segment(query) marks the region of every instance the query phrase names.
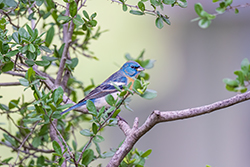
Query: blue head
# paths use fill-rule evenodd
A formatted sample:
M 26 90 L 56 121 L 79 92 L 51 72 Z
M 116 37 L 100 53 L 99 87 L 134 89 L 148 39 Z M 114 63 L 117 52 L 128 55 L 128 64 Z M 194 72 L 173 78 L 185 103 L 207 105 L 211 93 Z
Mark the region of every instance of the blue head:
M 127 75 L 130 77 L 139 77 L 137 76 L 141 73 L 140 72 L 145 70 L 144 68 L 140 66 L 140 64 L 134 61 L 129 61 L 127 62 L 122 66 L 120 70 L 121 70 Z

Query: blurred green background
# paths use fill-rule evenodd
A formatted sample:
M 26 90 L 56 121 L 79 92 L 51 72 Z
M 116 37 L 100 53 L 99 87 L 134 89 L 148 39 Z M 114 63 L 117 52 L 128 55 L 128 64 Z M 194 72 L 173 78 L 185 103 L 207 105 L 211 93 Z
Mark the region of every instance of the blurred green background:
M 134 112 L 123 109 L 121 115 L 131 126 L 135 117 L 138 117 L 141 125 L 154 109 L 165 111 L 177 110 L 205 105 L 230 97 L 236 94 L 226 90 L 222 79 L 227 77 L 234 78 L 233 72 L 238 69 L 243 58 L 250 58 L 249 52 L 250 48 L 250 8 L 239 8 L 239 15 L 231 11 L 217 17 L 208 29 L 202 29 L 198 27 L 197 22 L 190 22 L 190 20 L 197 17 L 193 7 L 194 3 L 201 2 L 205 10 L 211 13 L 215 13 L 215 9 L 218 5 L 208 1 L 188 1 L 188 8 L 183 9 L 178 7 L 165 7 L 164 13 L 170 16 L 171 26 L 166 25 L 160 30 L 155 27 L 154 22 L 155 18 L 151 16 L 135 16 L 123 11 L 121 5 L 101 0 L 88 0 L 86 10 L 90 13 L 97 12 L 97 20 L 102 30 L 108 30 L 96 41 L 92 41 L 90 48 L 99 59 L 99 61 L 88 59 L 78 54 L 79 64 L 75 70 L 74 75 L 86 85 L 90 84 L 90 78 L 94 78 L 95 84 L 99 84 L 119 68 L 125 61 L 124 54 L 129 53 L 136 58 L 144 48 L 146 50 L 145 57 L 156 60 L 154 69 L 146 71 L 151 75 L 149 88 L 158 91 L 158 97 L 149 101 L 133 95 L 133 100 L 130 105 Z M 213 167 L 249 167 L 250 144 L 249 146 L 250 137 L 249 130 L 250 124 L 249 101 L 238 105 L 209 114 L 193 118 L 166 123 L 162 123 L 157 125 L 143 137 L 139 141 L 135 146 L 140 150 L 152 149 L 153 151 L 146 162 L 146 166 L 164 167 L 168 166 L 175 167 L 185 166 L 192 167 L 204 167 L 207 163 Z M 101 144 L 103 151 L 116 148 L 124 138 L 122 131 L 117 127 L 112 127 L 101 133 L 105 138 L 105 142 Z M 29 99 L 29 91 L 23 92 L 24 88 L 20 87 L 0 87 L 1 103 L 6 103 L 12 99 L 16 99 L 25 93 Z M 1 74 L 0 82 L 17 81 L 17 79 Z M 7 123 L 3 127 L 8 128 L 8 122 L 5 116 L 0 116 L 0 123 Z M 0 156 L 7 157 L 7 150 L 0 146 Z M 234 1 L 233 5 L 244 4 L 249 0 Z M 78 135 L 78 142 L 82 140 L 82 136 Z M 108 159 L 102 162 L 107 163 Z M 14 132 L 14 127 L 10 130 Z

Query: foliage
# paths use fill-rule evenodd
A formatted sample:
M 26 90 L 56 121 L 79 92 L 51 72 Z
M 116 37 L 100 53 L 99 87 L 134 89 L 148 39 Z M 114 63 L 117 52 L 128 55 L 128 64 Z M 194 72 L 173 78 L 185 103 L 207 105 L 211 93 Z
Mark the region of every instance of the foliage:
M 25 96 L 14 98 L 6 104 L 0 103 L 1 115 L 5 116 L 17 130 L 14 134 L 5 129 L 5 125 L 1 124 L 0 129 L 3 133 L 0 144 L 10 149 L 15 156 L 4 159 L 0 158 L 0 165 L 18 166 L 66 166 L 66 163 L 77 166 L 87 166 L 97 160 L 112 157 L 117 149 L 109 151 L 103 151 L 99 144 L 106 139 L 99 133 L 108 127 L 117 125 L 117 117 L 120 111 L 120 106 L 123 105 L 129 109 L 127 96 L 136 94 L 145 99 L 151 99 L 157 96 L 155 91 L 148 89 L 150 74 L 142 72 L 131 88 L 131 83 L 121 89 L 114 84 L 119 92 L 118 99 L 108 94 L 105 99 L 111 106 L 106 112 L 104 107 L 98 111 L 91 101 L 87 101 L 88 115 L 77 112 L 71 112 L 62 116 L 61 112 L 72 105 L 68 103 L 79 101 L 76 91 L 82 91 L 86 96 L 96 85 L 91 78 L 91 85 L 85 85 L 72 74 L 80 61 L 77 56 L 81 55 L 90 59 L 99 60 L 89 48 L 91 41 L 99 39 L 103 31 L 98 24 L 97 17 L 97 12 L 89 13 L 85 5 L 86 1 L 72 0 L 65 0 L 61 3 L 51 0 L 18 0 L 0 1 L 0 2 L 0 75 L 10 75 L 18 77 L 19 83 L 24 91 L 29 90 L 32 94 L 32 99 L 27 100 Z M 142 16 L 147 14 L 155 16 L 155 24 L 160 30 L 166 24 L 170 25 L 169 17 L 162 13 L 164 6 L 179 6 L 183 8 L 187 7 L 187 0 L 141 0 L 132 5 L 123 0 L 110 0 L 122 5 L 122 10 L 126 12 L 131 7 L 130 14 Z M 249 74 L 250 68 L 248 59 L 243 59 L 241 70 L 234 72 L 238 76 L 235 80 L 225 79 L 227 90 L 244 92 L 249 81 Z M 121 162 L 120 166 L 144 166 L 146 160 L 151 152 L 151 149 L 143 152 L 134 147 Z M 203 28 L 208 27 L 215 16 L 204 11 L 200 3 L 196 3 L 195 10 L 199 17 L 199 25 Z M 137 61 L 145 69 L 153 69 L 155 60 L 144 58 L 144 49 L 136 59 L 129 54 L 125 54 L 125 59 Z M 225 0 L 220 2 L 220 7 L 215 10 L 220 14 L 229 8 L 233 1 Z M 76 142 L 75 133 L 79 133 L 89 141 L 85 143 Z M 89 123 L 89 128 L 82 128 L 80 122 Z M 13 115 L 17 116 L 17 120 L 13 120 Z
M 247 91 L 247 86 L 249 86 L 250 82 L 250 64 L 248 59 L 246 57 L 241 63 L 241 69 L 239 70 L 234 71 L 234 74 L 238 77 L 235 80 L 228 78 L 223 79 L 223 81 L 226 85 L 226 89 L 229 91 L 239 92 L 243 93 Z
M 232 7 L 233 0 L 214 0 L 211 2 L 215 3 L 219 2 L 219 7 L 216 8 L 216 13 L 214 14 L 210 14 L 206 12 L 201 4 L 202 3 L 196 3 L 194 6 L 195 11 L 199 17 L 192 20 L 193 21 L 199 21 L 198 24 L 201 28 L 208 28 L 210 25 L 213 19 L 215 19 L 217 15 L 222 14 L 227 10 L 233 9 L 235 12 L 235 14 L 239 13 L 239 11 L 237 7 Z

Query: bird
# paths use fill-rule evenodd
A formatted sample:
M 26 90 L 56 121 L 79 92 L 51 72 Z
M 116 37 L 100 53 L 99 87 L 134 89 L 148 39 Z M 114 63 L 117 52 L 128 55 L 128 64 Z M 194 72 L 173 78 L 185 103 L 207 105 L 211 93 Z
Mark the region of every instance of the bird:
M 91 100 L 94 104 L 97 110 L 102 108 L 103 106 L 107 108 L 111 106 L 106 102 L 105 97 L 106 95 L 110 94 L 116 99 L 118 96 L 118 92 L 119 92 L 115 87 L 114 85 L 118 86 L 122 90 L 124 85 L 125 86 L 132 82 L 132 84 L 129 89 L 132 89 L 133 84 L 137 77 L 139 76 L 140 72 L 145 70 L 140 64 L 135 61 L 127 61 L 119 70 L 114 73 L 102 83 L 94 89 L 85 97 L 76 104 L 72 106 L 66 110 L 62 112 L 61 111 L 61 115 L 70 111 L 78 108 L 80 109 L 87 110 L 86 104 L 87 100 Z

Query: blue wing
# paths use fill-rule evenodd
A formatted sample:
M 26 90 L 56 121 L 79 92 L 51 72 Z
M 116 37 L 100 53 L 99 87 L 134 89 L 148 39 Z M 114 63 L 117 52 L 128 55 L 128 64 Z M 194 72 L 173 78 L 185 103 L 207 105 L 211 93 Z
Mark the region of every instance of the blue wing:
M 115 84 L 120 88 L 122 89 L 124 84 L 125 86 L 127 83 L 127 78 L 118 71 L 112 75 L 100 85 L 93 90 L 84 98 L 78 102 L 78 103 L 71 107 L 61 113 L 61 115 L 67 112 L 75 109 L 84 105 L 86 105 L 86 101 L 88 100 L 92 100 L 94 103 L 94 100 L 100 98 L 104 97 L 109 94 L 117 92 L 117 89 L 112 85 Z

